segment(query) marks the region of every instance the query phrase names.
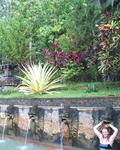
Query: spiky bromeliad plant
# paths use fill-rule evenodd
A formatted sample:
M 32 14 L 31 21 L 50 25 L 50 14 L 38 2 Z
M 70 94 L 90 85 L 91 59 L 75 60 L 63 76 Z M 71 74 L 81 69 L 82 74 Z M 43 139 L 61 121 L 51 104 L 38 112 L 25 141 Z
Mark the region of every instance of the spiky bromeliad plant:
M 22 81 L 21 86 L 20 84 L 19 90 L 20 92 L 24 92 L 26 94 L 32 94 L 39 93 L 37 94 L 50 93 L 55 92 L 55 90 L 63 86 L 60 83 L 59 85 L 60 79 L 61 78 L 57 77 L 56 76 L 58 70 L 55 67 L 51 66 L 47 63 L 43 65 L 39 62 L 38 64 L 33 64 L 35 63 L 25 66 L 27 67 L 23 66 L 23 70 L 22 68 L 21 70 L 24 75 L 24 77 L 19 77 Z

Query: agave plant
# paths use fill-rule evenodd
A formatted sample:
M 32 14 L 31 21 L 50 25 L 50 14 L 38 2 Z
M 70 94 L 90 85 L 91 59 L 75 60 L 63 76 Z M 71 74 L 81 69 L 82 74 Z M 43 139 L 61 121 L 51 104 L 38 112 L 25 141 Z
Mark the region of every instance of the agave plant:
M 38 64 L 33 64 L 35 63 L 25 66 L 27 67 L 23 66 L 23 70 L 22 68 L 21 70 L 24 75 L 24 77 L 19 77 L 22 81 L 21 86 L 20 84 L 19 90 L 20 92 L 24 92 L 26 94 L 32 94 L 37 93 L 41 94 L 46 93 L 52 93 L 54 90 L 54 93 L 56 89 L 62 87 L 62 86 L 60 83 L 59 85 L 60 79 L 61 78 L 57 77 L 56 76 L 58 70 L 55 67 L 51 66 L 47 63 L 43 65 L 39 62 Z

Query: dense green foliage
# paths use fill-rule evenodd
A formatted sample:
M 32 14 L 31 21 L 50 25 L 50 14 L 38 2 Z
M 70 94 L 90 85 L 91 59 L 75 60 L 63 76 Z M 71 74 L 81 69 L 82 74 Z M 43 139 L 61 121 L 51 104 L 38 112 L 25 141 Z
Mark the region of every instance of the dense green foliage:
M 55 57 L 56 48 L 53 48 L 52 43 L 57 39 L 59 42 L 59 47 L 62 52 L 80 52 L 84 54 L 83 61 L 82 59 L 81 64 L 76 65 L 67 64 L 59 67 L 61 73 L 65 80 L 78 78 L 78 80 L 82 78 L 82 76 L 87 76 L 87 80 L 96 80 L 101 79 L 100 75 L 105 69 L 105 75 L 112 74 L 110 75 L 117 74 L 115 80 L 120 78 L 119 74 L 120 70 L 120 57 L 118 52 L 120 47 L 119 24 L 119 14 L 120 10 L 119 7 L 120 3 L 119 0 L 71 0 L 73 1 L 67 0 L 27 0 L 11 0 L 7 1 L 1 1 L 0 4 L 0 56 L 1 60 L 6 62 L 13 63 L 21 64 L 29 61 L 39 62 L 37 61 L 45 62 L 44 54 L 43 49 L 48 48 L 52 51 Z M 117 30 L 113 31 L 111 28 L 106 34 L 103 38 L 100 34 L 101 32 L 100 27 L 105 25 L 110 24 L 114 28 L 113 26 L 116 26 Z M 105 41 L 109 41 L 109 46 L 105 47 L 105 52 L 103 49 L 103 44 Z M 70 69 L 67 71 L 68 67 Z
M 114 77 L 120 72 L 120 50 L 119 52 L 120 46 L 120 23 L 119 19 L 120 13 L 118 10 L 111 18 L 107 19 L 105 23 L 103 25 L 103 23 L 98 26 L 99 30 L 99 35 L 98 33 L 99 39 L 99 43 L 100 47 L 99 56 L 98 58 L 100 61 L 99 71 L 106 76 L 115 78 Z
M 88 0 L 86 2 L 79 0 L 75 0 L 71 2 L 67 0 L 54 1 L 56 0 L 48 1 L 50 0 L 41 1 L 37 0 L 33 1 L 19 0 L 15 0 L 15 2 L 10 1 L 6 6 L 10 6 L 5 14 L 5 16 L 0 21 L 4 20 L 4 24 L 9 24 L 8 21 L 16 20 L 16 23 L 12 22 L 11 30 L 14 30 L 15 26 L 15 25 L 17 22 L 16 18 L 22 18 L 22 22 L 26 22 L 28 28 L 30 28 L 29 33 L 28 32 L 29 37 L 25 37 L 26 39 L 27 40 L 31 38 L 33 47 L 35 48 L 38 53 L 36 54 L 39 54 L 42 48 L 46 47 L 50 47 L 50 43 L 56 38 L 60 40 L 60 44 L 63 51 L 76 51 L 80 50 L 80 47 L 85 48 L 89 47 L 91 44 L 95 27 L 95 19 L 97 15 L 97 10 L 93 2 Z M 5 46 L 9 48 L 9 44 L 7 45 L 8 41 Z M 12 45 L 15 45 L 15 41 L 13 41 Z M 2 34 L 4 37 L 8 35 L 6 35 Z M 14 53 L 16 51 L 13 51 L 13 55 Z M 21 50 L 22 52 L 22 47 Z
M 20 63 L 26 61 L 27 58 L 31 55 L 31 51 L 29 49 L 28 44 L 29 46 L 30 36 L 30 31 L 31 29 L 29 25 L 28 27 L 26 20 L 25 21 L 22 17 L 16 18 L 16 17 L 14 18 L 6 19 L 1 21 L 0 24 L 0 51 L 2 54 L 3 60 L 7 62 Z

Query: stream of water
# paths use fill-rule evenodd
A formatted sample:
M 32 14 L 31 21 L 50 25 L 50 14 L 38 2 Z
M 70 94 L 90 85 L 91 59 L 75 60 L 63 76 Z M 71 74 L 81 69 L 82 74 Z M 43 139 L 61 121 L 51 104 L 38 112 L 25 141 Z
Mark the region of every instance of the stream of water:
M 2 138 L 3 141 L 5 137 L 5 132 L 7 124 L 7 117 L 5 117 L 3 125 Z

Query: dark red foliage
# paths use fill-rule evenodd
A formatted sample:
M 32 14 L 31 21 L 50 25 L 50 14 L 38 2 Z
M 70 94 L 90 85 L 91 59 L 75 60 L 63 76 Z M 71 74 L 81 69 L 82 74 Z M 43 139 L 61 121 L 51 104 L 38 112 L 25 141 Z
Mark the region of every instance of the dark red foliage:
M 62 51 L 59 46 L 59 43 L 56 39 L 52 44 L 52 45 L 55 50 L 53 53 L 50 49 L 46 48 L 45 47 L 44 52 L 45 56 L 49 63 L 56 65 L 59 67 L 63 66 L 67 63 L 71 62 L 71 61 L 77 64 L 80 64 L 81 63 L 83 59 L 83 55 L 82 52 L 62 52 Z

